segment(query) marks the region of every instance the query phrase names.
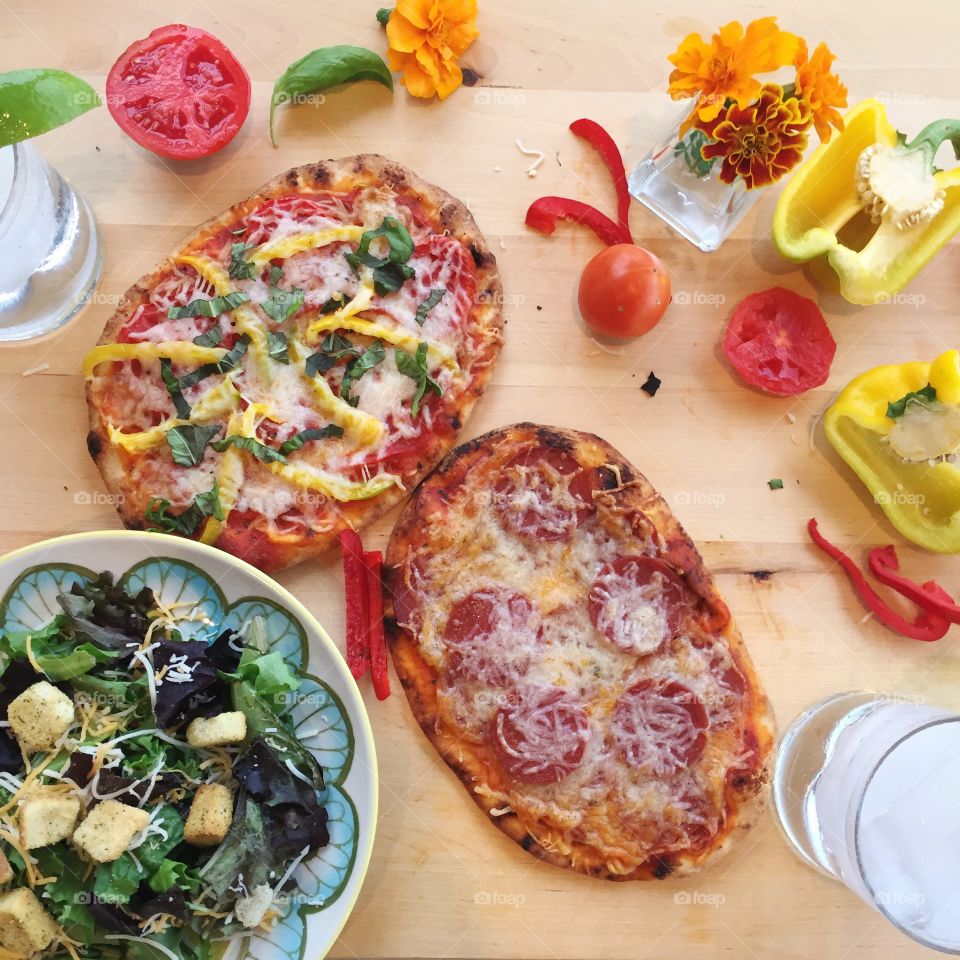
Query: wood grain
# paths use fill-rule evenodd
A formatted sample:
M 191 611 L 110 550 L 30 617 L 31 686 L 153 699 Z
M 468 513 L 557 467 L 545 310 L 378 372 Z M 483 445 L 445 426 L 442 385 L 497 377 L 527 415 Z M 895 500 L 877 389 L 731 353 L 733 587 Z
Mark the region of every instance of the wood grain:
M 213 159 L 173 167 L 127 141 L 103 108 L 39 139 L 39 147 L 91 202 L 102 227 L 106 268 L 95 299 L 69 328 L 43 341 L 0 348 L 0 404 L 6 453 L 0 471 L 0 549 L 10 549 L 54 534 L 118 526 L 84 446 L 85 417 L 79 366 L 121 293 L 191 229 L 289 166 L 371 150 L 396 159 L 468 202 L 501 262 L 508 338 L 490 389 L 469 423 L 468 436 L 523 418 L 601 433 L 661 490 L 718 577 L 783 726 L 815 699 L 846 688 L 897 691 L 960 707 L 960 632 L 930 646 L 898 639 L 874 624 L 806 539 L 804 521 L 816 514 L 825 533 L 850 546 L 900 541 L 815 430 L 818 415 L 851 376 L 877 363 L 929 358 L 955 345 L 958 244 L 945 251 L 897 304 L 855 309 L 777 255 L 767 238 L 775 191 L 762 198 L 732 239 L 714 255 L 701 254 L 635 205 L 631 221 L 635 238 L 665 260 L 673 277 L 675 301 L 657 330 L 615 356 L 599 350 L 580 327 L 575 308 L 576 279 L 598 243 L 570 227 L 547 240 L 522 228 L 525 205 L 542 193 L 570 194 L 613 208 L 612 192 L 596 160 L 565 128 L 583 114 L 607 124 L 633 163 L 660 137 L 678 109 L 664 95 L 668 53 L 688 31 L 711 32 L 723 19 L 767 15 L 769 7 L 751 1 L 720 7 L 704 0 L 677 5 L 647 0 L 481 0 L 481 38 L 464 59 L 482 78 L 441 104 L 423 104 L 368 84 L 331 92 L 322 105 L 287 109 L 280 119 L 280 148 L 272 149 L 265 131 L 270 88 L 287 64 L 314 46 L 347 42 L 383 49 L 375 2 L 288 2 L 281 7 L 230 0 L 168 3 L 1 0 L 0 62 L 7 69 L 43 65 L 73 70 L 102 91 L 104 74 L 124 46 L 162 22 L 185 21 L 217 32 L 248 68 L 255 85 L 250 119 L 233 144 Z M 616 885 L 585 879 L 533 861 L 487 823 L 417 729 L 402 695 L 380 704 L 366 691 L 381 761 L 381 818 L 373 862 L 356 910 L 332 957 L 604 958 L 901 958 L 930 956 L 838 885 L 805 868 L 791 853 L 768 814 L 728 861 L 697 877 L 655 885 Z M 785 27 L 833 47 L 853 98 L 882 94 L 895 124 L 916 131 L 929 119 L 958 114 L 955 49 L 960 12 L 934 0 L 868 5 L 811 0 L 780 17 Z M 792 402 L 766 398 L 745 390 L 719 358 L 718 346 L 730 309 L 744 294 L 780 283 L 818 300 L 840 345 L 827 385 Z M 342 586 L 335 556 L 280 576 L 338 638 L 342 635 Z M 904 566 L 957 592 L 960 561 L 904 548 Z M 548 154 L 537 179 L 526 178 L 517 137 Z M 651 369 L 664 381 L 654 400 L 638 389 Z M 370 545 L 383 547 L 394 514 L 371 531 Z M 767 489 L 771 477 L 783 478 L 784 490 Z M 698 891 L 706 902 L 678 903 Z

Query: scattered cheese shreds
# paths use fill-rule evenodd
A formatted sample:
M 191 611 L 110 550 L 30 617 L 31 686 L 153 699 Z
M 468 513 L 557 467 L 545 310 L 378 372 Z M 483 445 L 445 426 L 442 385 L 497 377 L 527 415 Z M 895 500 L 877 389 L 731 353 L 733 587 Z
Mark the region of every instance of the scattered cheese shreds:
M 50 368 L 50 363 L 41 363 L 27 369 L 22 372 L 21 377 L 27 377 L 44 372 Z
M 522 141 L 518 138 L 516 142 L 517 147 L 524 155 L 531 156 L 536 158 L 532 164 L 527 168 L 526 172 L 529 177 L 536 177 L 538 172 L 538 168 L 545 158 L 545 152 L 530 148 L 524 145 Z

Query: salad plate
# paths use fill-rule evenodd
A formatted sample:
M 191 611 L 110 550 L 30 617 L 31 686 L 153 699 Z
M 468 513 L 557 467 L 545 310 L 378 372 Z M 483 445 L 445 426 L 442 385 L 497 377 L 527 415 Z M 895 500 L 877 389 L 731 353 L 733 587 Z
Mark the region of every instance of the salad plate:
M 164 534 L 112 531 L 77 534 L 46 540 L 0 557 L 0 638 L 36 634 L 64 612 L 58 596 L 80 590 L 108 572 L 117 586 L 133 597 L 146 587 L 154 593 L 158 608 L 176 612 L 179 639 L 211 643 L 235 630 L 237 636 L 255 622 L 266 638 L 268 654 L 278 653 L 300 681 L 299 689 L 286 691 L 282 714 L 288 727 L 321 768 L 323 785 L 317 799 L 325 811 L 329 841 L 291 867 L 291 882 L 284 883 L 283 911 L 269 929 L 255 928 L 224 940 L 212 954 L 227 952 L 232 960 L 295 960 L 323 958 L 337 938 L 355 903 L 370 859 L 377 814 L 377 765 L 371 727 L 358 689 L 332 639 L 313 616 L 296 598 L 263 573 L 217 549 Z M 156 950 L 130 949 L 139 958 L 180 954 L 164 948 L 165 937 Z

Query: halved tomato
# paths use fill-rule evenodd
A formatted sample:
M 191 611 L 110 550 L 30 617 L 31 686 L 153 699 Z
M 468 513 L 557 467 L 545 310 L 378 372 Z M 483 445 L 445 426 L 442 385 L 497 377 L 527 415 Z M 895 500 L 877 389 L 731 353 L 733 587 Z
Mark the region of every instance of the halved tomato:
M 106 83 L 108 109 L 120 127 L 136 142 L 159 156 L 175 159 L 194 159 L 209 156 L 226 146 L 241 128 L 249 110 L 251 87 L 248 73 L 220 40 L 204 30 L 180 24 L 173 24 L 159 28 L 129 46 L 111 68 Z

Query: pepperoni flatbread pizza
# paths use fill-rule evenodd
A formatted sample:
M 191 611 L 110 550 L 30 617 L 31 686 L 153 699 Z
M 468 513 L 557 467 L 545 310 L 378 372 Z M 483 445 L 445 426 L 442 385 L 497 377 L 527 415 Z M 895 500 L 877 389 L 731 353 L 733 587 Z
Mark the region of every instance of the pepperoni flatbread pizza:
M 478 804 L 503 831 L 538 858 L 594 876 L 620 880 L 662 877 L 698 868 L 730 846 L 736 834 L 752 826 L 762 807 L 773 735 L 773 718 L 742 641 L 697 551 L 661 497 L 621 455 L 596 436 L 520 423 L 488 434 L 456 448 L 419 487 L 395 526 L 387 554 L 387 626 L 395 665 L 419 724 Z
M 175 252 L 128 291 L 85 363 L 90 421 L 88 444 L 128 527 L 161 529 L 215 544 L 269 571 L 326 550 L 344 527 L 362 528 L 395 505 L 448 450 L 490 376 L 502 340 L 501 291 L 496 261 L 465 205 L 398 164 L 372 154 L 292 168 L 228 211 L 200 226 Z

